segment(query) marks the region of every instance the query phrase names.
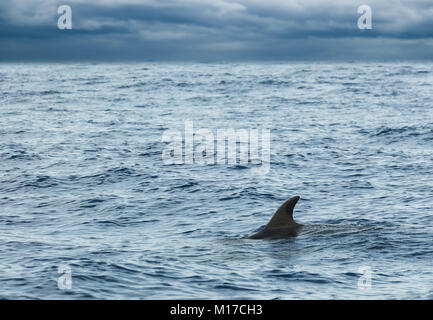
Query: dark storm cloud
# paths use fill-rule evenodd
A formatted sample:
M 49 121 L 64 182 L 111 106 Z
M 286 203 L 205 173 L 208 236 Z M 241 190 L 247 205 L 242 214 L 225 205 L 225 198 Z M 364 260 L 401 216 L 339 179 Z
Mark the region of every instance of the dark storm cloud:
M 433 3 L 429 0 L 407 1 L 362 1 L 332 0 L 328 1 L 306 0 L 302 1 L 276 0 L 261 1 L 255 0 L 228 1 L 224 0 L 188 0 L 184 1 L 128 0 L 121 1 L 109 0 L 98 0 L 90 3 L 83 0 L 58 1 L 54 0 L 1 0 L 0 5 L 0 60 L 217 60 L 344 59 L 431 59 L 433 55 Z M 57 30 L 57 7 L 65 3 L 72 7 L 73 30 Z M 358 16 L 357 7 L 363 4 L 370 5 L 373 12 L 373 30 L 358 30 L 357 25 Z

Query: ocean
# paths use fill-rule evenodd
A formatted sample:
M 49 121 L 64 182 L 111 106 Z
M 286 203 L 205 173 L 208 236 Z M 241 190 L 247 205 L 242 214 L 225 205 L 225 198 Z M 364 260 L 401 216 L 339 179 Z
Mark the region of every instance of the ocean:
M 0 64 L 0 299 L 433 299 L 433 64 L 408 62 L 390 63 L 142 63 L 30 63 Z M 297 194 L 301 197 L 295 209 L 295 220 L 310 227 L 295 238 L 272 240 L 253 240 L 245 238 L 261 229 L 285 200 Z M 247 161 L 231 161 L 212 144 L 196 158 L 206 155 L 208 162 L 200 163 L 186 151 L 194 148 L 200 132 L 216 140 L 220 129 L 246 132 L 251 140 L 235 143 L 238 152 L 245 143 L 250 147 Z M 258 134 L 259 151 L 255 159 L 251 156 L 253 132 Z M 268 149 L 266 143 L 266 129 L 269 133 Z M 217 156 L 228 161 L 213 161 Z

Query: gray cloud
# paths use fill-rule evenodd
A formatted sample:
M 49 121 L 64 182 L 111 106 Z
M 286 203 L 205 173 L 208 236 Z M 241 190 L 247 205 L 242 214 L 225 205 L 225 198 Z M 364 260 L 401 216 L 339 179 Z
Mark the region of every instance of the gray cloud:
M 378 59 L 431 59 L 433 55 L 433 3 L 429 0 L 401 1 L 374 1 L 330 0 L 326 2 L 314 0 L 293 1 L 283 0 L 240 0 L 236 1 L 220 0 L 142 0 L 97 0 L 90 3 L 83 0 L 70 0 L 66 2 L 55 0 L 3 0 L 0 4 L 0 60 L 205 60 L 261 60 L 320 59 L 329 60 Z M 362 4 L 371 5 L 373 13 L 373 30 L 359 30 L 357 26 L 357 7 Z M 73 30 L 57 30 L 57 7 L 66 3 L 72 7 Z

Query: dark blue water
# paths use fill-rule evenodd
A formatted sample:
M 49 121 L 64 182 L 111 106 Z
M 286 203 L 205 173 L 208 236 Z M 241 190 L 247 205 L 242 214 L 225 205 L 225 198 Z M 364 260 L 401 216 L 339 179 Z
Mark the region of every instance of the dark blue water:
M 0 298 L 74 299 L 79 298 L 145 299 L 192 298 L 234 299 L 387 298 L 433 299 L 433 65 L 408 63 L 380 64 L 141 64 L 0 64 Z M 192 120 L 196 128 L 270 129 L 270 171 L 263 175 L 253 174 L 249 165 L 165 164 L 161 157 L 165 145 L 161 139 L 166 130 L 183 130 L 186 120 Z M 271 241 L 243 239 L 265 225 L 278 206 L 292 195 L 302 196 L 295 210 L 295 220 L 310 226 L 296 238 Z M 59 266 L 70 268 L 72 283 L 69 290 L 58 286 Z M 359 286 L 362 268 L 371 270 L 370 286 Z

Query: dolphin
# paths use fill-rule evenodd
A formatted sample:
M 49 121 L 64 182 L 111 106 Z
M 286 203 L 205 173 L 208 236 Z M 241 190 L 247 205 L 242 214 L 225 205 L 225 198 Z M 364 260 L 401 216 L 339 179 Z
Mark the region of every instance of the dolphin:
M 260 231 L 248 237 L 250 239 L 276 239 L 280 238 L 293 237 L 297 236 L 303 225 L 296 223 L 293 218 L 293 211 L 296 204 L 300 198 L 299 196 L 294 196 L 283 203 L 280 207 L 274 214 L 266 226 Z

